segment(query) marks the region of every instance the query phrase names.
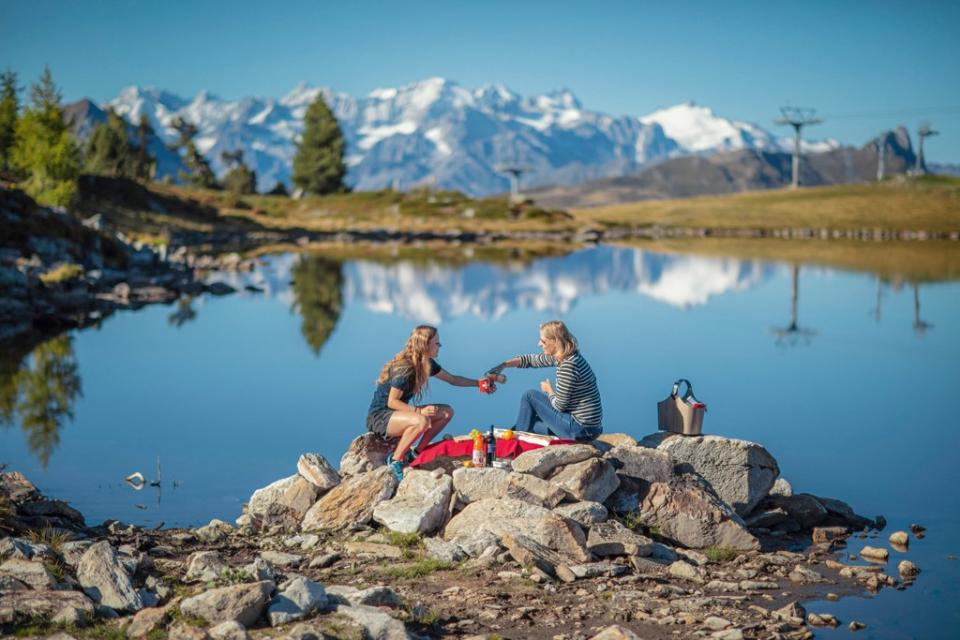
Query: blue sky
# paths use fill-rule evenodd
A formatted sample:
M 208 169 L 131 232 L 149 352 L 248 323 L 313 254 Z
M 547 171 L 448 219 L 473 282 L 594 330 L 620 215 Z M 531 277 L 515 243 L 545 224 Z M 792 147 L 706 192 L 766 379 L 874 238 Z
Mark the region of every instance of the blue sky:
M 881 129 L 904 123 L 913 131 L 926 119 L 942 134 L 927 141 L 927 157 L 933 161 L 960 162 L 960 2 L 916 2 L 695 2 L 529 2 L 301 2 L 69 2 L 0 0 L 0 67 L 11 67 L 27 85 L 49 64 L 68 102 L 85 96 L 102 103 L 128 85 L 157 86 L 189 98 L 204 88 L 227 99 L 248 95 L 281 96 L 302 81 L 363 97 L 376 87 L 395 86 L 433 76 L 443 76 L 471 88 L 497 81 L 524 95 L 564 88 L 572 90 L 587 108 L 617 115 L 642 115 L 689 99 L 713 108 L 719 115 L 752 121 L 768 128 L 784 103 L 815 107 L 827 122 L 810 130 L 810 137 L 830 137 L 860 145 Z

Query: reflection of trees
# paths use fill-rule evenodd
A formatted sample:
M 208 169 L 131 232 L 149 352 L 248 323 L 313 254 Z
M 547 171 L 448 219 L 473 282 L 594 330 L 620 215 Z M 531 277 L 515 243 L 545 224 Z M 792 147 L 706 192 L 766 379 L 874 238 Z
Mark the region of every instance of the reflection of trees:
M 28 360 L 17 354 L 3 353 L 0 357 L 0 419 L 6 425 L 12 424 L 17 416 L 27 436 L 28 445 L 31 451 L 38 456 L 43 466 L 47 466 L 51 453 L 59 443 L 59 432 L 62 425 L 67 419 L 73 420 L 73 404 L 77 396 L 81 394 L 81 382 L 70 336 L 64 335 L 43 343 L 34 349 Z
M 168 316 L 168 323 L 178 328 L 187 322 L 193 320 L 196 316 L 196 312 L 192 307 L 193 295 L 184 295 L 179 298 L 177 302 L 177 309 Z
M 342 291 L 343 279 L 341 263 L 317 255 L 302 255 L 292 270 L 293 281 L 292 287 L 295 298 L 294 307 L 302 316 L 301 332 L 315 354 L 318 354 L 335 327 L 342 309 Z

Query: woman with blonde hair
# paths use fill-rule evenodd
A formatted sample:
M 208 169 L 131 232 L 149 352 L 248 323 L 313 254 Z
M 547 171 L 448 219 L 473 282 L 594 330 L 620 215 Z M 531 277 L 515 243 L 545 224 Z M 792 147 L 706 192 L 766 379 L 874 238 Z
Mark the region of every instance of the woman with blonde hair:
M 419 452 L 411 446 L 419 438 L 418 449 L 423 450 L 454 416 L 453 408 L 446 404 L 410 405 L 411 400 L 419 400 L 428 387 L 429 378 L 434 376 L 454 386 L 475 387 L 479 385 L 479 380 L 451 374 L 444 370 L 435 359 L 441 346 L 437 329 L 428 325 L 420 325 L 413 330 L 402 350 L 384 365 L 376 382 L 376 387 L 367 415 L 367 429 L 385 438 L 400 438 L 389 464 L 399 481 L 403 476 L 403 465 L 412 461 Z M 496 387 L 491 381 L 491 393 Z
M 544 353 L 517 356 L 490 370 L 489 374 L 498 374 L 505 367 L 531 368 L 556 367 L 557 386 L 555 391 L 549 379 L 543 380 L 540 385 L 540 390 L 528 390 L 523 396 L 514 430 L 551 435 L 574 440 L 590 440 L 602 433 L 602 405 L 595 375 L 584 357 L 580 353 L 577 341 L 563 322 L 555 320 L 541 324 L 539 345 Z

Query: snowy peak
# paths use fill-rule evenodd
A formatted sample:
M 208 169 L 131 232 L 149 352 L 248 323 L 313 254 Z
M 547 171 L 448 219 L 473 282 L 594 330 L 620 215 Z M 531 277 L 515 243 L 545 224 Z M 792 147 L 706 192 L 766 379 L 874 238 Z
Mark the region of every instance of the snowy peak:
M 746 148 L 753 148 L 774 151 L 780 150 L 780 145 L 770 133 L 753 124 L 719 117 L 709 108 L 690 101 L 656 111 L 640 119 L 645 124 L 659 124 L 667 136 L 675 140 L 682 149 L 689 153 L 698 153 L 736 150 Z
M 470 90 L 449 79 L 433 77 L 397 87 L 380 87 L 361 99 L 302 82 L 281 98 L 256 97 L 228 100 L 203 91 L 190 100 L 153 88 L 126 87 L 109 105 L 134 123 L 146 113 L 159 136 L 169 143 L 177 138 L 171 124 L 178 116 L 198 126 L 197 148 L 207 156 L 215 172 L 221 176 L 227 171 L 220 158 L 221 152 L 241 149 L 246 162 L 256 171 L 259 190 L 270 190 L 279 180 L 289 185 L 297 136 L 302 132 L 304 114 L 318 95 L 322 95 L 341 124 L 347 146 L 348 183 L 355 189 L 408 188 L 426 184 L 479 196 L 508 191 L 509 178 L 498 170 L 504 166 L 524 166 L 521 188 L 550 184 L 572 185 L 579 182 L 631 174 L 650 163 L 685 155 L 702 155 L 747 148 L 779 151 L 790 146 L 757 125 L 720 117 L 707 107 L 686 102 L 639 118 L 628 116 L 615 117 L 587 109 L 570 89 L 563 89 L 535 96 L 520 96 L 502 84 L 490 84 Z M 807 150 L 825 150 L 836 143 L 806 143 Z

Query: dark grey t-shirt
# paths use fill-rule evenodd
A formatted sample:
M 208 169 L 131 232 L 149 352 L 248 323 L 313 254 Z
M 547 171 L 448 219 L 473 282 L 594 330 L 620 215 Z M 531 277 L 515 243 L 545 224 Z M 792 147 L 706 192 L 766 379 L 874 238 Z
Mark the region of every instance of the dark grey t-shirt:
M 402 390 L 401 401 L 406 403 L 412 398 L 415 379 L 413 369 L 404 369 L 396 370 L 392 369 L 388 380 L 377 385 L 368 411 L 368 415 L 377 411 L 387 409 L 387 403 L 391 387 Z M 436 360 L 430 359 L 430 376 L 434 376 L 443 370 L 441 366 Z

